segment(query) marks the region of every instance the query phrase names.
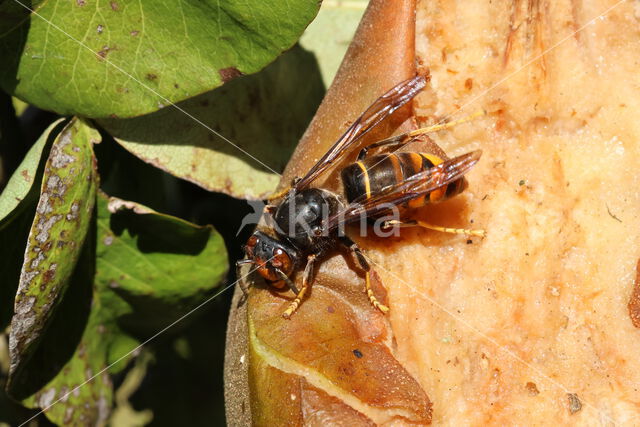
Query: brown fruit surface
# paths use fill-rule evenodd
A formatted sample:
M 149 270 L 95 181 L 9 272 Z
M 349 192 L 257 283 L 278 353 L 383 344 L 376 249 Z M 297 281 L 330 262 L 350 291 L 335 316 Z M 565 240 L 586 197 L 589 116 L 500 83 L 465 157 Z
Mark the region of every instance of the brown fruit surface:
M 407 13 L 397 12 L 412 2 L 372 2 L 372 8 L 388 8 L 381 16 L 405 16 L 382 23 L 370 9 L 350 52 L 361 49 L 380 58 L 377 74 L 370 62 L 348 58 L 316 119 L 295 154 L 283 182 L 307 169 L 346 126 L 339 121 L 352 119 L 378 95 L 412 73 L 413 51 L 420 69 L 429 69 L 433 79 L 411 108 L 420 125 L 458 118 L 484 108 L 488 115 L 431 136 L 450 156 L 481 148 L 485 154 L 468 176 L 470 189 L 454 200 L 416 211 L 415 216 L 443 226 L 483 228 L 488 232 L 485 239 L 448 235 L 425 230 L 403 229 L 400 239 L 358 239 L 386 287 L 390 313 L 385 318 L 370 307 L 362 291 L 362 280 L 347 256 L 337 255 L 322 263 L 312 292 L 289 322 L 279 317 L 290 296 L 273 293 L 259 284 L 252 289 L 247 305 L 236 301 L 230 327 L 227 367 L 229 423 L 236 425 L 244 401 L 246 417 L 250 408 L 257 424 L 322 425 L 350 416 L 348 425 L 427 423 L 450 425 L 549 424 L 593 425 L 598 424 L 635 425 L 640 421 L 640 330 L 633 325 L 640 317 L 636 279 L 640 234 L 639 150 L 640 50 L 640 9 L 636 2 L 595 0 L 525 1 L 476 0 L 472 1 L 418 1 L 415 52 L 411 42 L 389 47 L 407 33 Z M 367 28 L 381 37 L 378 45 L 363 42 Z M 401 113 L 382 132 L 390 132 L 404 118 Z M 249 403 L 246 381 L 247 364 L 252 393 Z M 335 185 L 335 176 L 329 176 L 323 186 Z M 376 48 L 397 57 L 389 60 Z M 243 310 L 248 306 L 249 331 Z

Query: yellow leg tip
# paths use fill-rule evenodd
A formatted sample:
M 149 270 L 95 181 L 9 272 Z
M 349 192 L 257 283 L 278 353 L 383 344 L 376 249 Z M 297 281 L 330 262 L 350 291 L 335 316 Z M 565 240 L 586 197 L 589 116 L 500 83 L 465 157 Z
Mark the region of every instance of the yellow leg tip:
M 300 298 L 296 298 L 288 307 L 283 313 L 282 316 L 286 319 L 290 319 L 291 315 L 297 310 L 300 304 L 301 299 Z
M 379 302 L 373 293 L 370 284 L 370 276 L 367 271 L 365 278 L 365 290 L 369 300 L 372 305 L 379 310 L 385 315 L 389 310 L 387 306 Z
M 379 310 L 384 314 L 388 313 L 389 312 L 389 308 L 385 305 L 379 302 L 376 297 L 372 294 L 371 290 L 367 290 L 367 294 L 370 302 L 373 306 Z
M 382 312 L 384 314 L 388 313 L 389 312 L 389 308 L 385 305 L 379 302 L 375 296 L 370 292 L 368 292 L 368 296 L 371 304 L 376 308 Z
M 470 236 L 480 237 L 482 238 L 486 237 L 486 233 L 487 234 L 485 230 L 481 230 L 465 229 L 463 234 L 466 234 Z
M 383 314 L 387 314 L 389 311 L 389 307 L 386 306 L 386 305 L 379 303 L 373 305 L 380 310 Z
M 283 312 L 282 316 L 286 319 L 290 319 L 291 315 L 297 310 L 297 304 L 292 304 Z
M 471 235 L 484 238 L 487 234 L 485 230 L 470 230 L 472 231 Z
M 296 297 L 282 315 L 285 319 L 289 319 L 294 312 L 298 309 L 307 290 L 308 286 L 305 282 Z
M 481 229 L 472 229 L 454 228 L 438 226 L 422 221 L 416 221 L 415 225 L 421 226 L 421 227 L 432 230 L 446 233 L 455 234 L 462 234 L 471 236 L 484 237 L 486 236 L 486 231 Z

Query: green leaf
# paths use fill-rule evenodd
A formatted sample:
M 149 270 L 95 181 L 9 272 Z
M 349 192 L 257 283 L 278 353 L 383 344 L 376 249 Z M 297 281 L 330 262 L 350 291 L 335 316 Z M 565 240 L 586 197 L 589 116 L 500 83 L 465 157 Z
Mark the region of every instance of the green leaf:
M 21 100 L 15 97 L 12 97 L 12 102 L 15 112 L 16 116 L 19 117 L 26 111 L 29 106 L 28 104 Z
M 158 213 L 137 203 L 110 198 L 107 209 L 113 214 L 107 218 L 101 212 L 98 219 L 99 238 L 97 254 L 98 266 L 96 280 L 106 285 L 131 305 L 136 314 L 124 322 L 142 333 L 150 333 L 167 324 L 169 319 L 177 318 L 189 308 L 200 302 L 227 274 L 228 258 L 222 237 L 209 226 L 200 227 L 178 218 Z
M 339 67 L 366 8 L 370 0 L 325 0 L 316 18 L 305 31 L 300 40 L 300 44 L 306 49 L 314 53 L 318 61 L 324 83 L 328 87 L 331 83 Z
M 9 385 L 13 382 L 27 362 L 66 290 L 88 230 L 98 182 L 92 145 L 99 137 L 96 131 L 77 119 L 72 119 L 54 141 L 45 167 L 39 200 L 29 234 L 15 302 L 15 313 L 11 321 L 10 348 L 11 363 Z
M 0 55 L 6 62 L 0 71 L 0 82 L 5 90 L 41 108 L 64 114 L 77 114 L 90 117 L 130 117 L 155 111 L 163 106 L 206 92 L 241 74 L 255 73 L 272 61 L 282 52 L 292 46 L 317 12 L 320 2 L 305 0 L 272 1 L 252 0 L 188 0 L 179 2 L 168 0 L 143 0 L 134 3 L 116 0 L 102 2 L 82 0 L 64 1 L 25 1 L 37 10 L 37 16 L 30 13 L 13 0 L 0 3 Z
M 39 181 L 36 177 L 38 168 L 40 164 L 44 149 L 54 136 L 58 134 L 59 126 L 65 119 L 60 119 L 49 126 L 28 152 L 26 156 L 8 181 L 7 185 L 0 195 L 0 230 L 2 230 L 11 220 L 16 213 L 20 210 L 19 207 L 35 185 Z
M 128 371 L 121 385 L 114 393 L 115 406 L 110 419 L 110 425 L 125 427 L 144 426 L 151 422 L 154 417 L 154 413 L 150 409 L 146 409 L 138 411 L 133 407 L 129 400 L 133 394 L 137 391 L 143 382 L 147 374 L 148 366 L 154 359 L 152 354 L 143 348 L 140 355 L 136 358 L 134 366 Z
M 177 218 L 157 213 L 141 205 L 100 195 L 98 197 L 96 246 L 82 254 L 95 254 L 95 281 L 88 299 L 85 294 L 87 286 L 80 280 L 74 281 L 43 341 L 48 339 L 49 348 L 40 347 L 41 353 L 59 352 L 61 336 L 74 324 L 86 325 L 80 338 L 71 346 L 74 351 L 45 382 L 41 382 L 37 390 L 22 402 L 30 408 L 45 408 L 54 403 L 45 413 L 52 422 L 64 425 L 95 425 L 105 421 L 112 406 L 113 387 L 109 374 L 119 372 L 133 356 L 131 352 L 140 342 L 131 334 L 133 324 L 138 332 L 142 323 L 155 329 L 146 332 L 147 337 L 158 332 L 199 303 L 203 302 L 225 277 L 227 270 L 227 255 L 222 237 L 211 227 L 194 225 Z M 90 307 L 90 314 L 82 320 L 84 307 Z M 39 361 L 46 366 L 48 360 L 43 356 Z M 87 277 L 81 273 L 73 276 Z
M 237 79 L 220 88 L 179 104 L 181 110 L 165 109 L 146 116 L 126 120 L 108 119 L 98 121 L 124 147 L 140 158 L 176 176 L 192 182 L 208 190 L 221 192 L 240 198 L 262 199 L 273 191 L 280 178 L 276 172 L 281 172 L 324 95 L 324 88 L 314 56 L 297 45 L 260 73 Z M 235 147 L 215 134 L 210 129 L 222 134 L 239 147 Z

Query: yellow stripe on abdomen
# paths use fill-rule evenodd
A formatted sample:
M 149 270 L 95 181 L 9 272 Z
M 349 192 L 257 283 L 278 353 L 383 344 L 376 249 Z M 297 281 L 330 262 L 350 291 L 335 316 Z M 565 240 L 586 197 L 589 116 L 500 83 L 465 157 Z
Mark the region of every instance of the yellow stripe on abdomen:
M 362 176 L 364 181 L 365 187 L 366 198 L 369 199 L 371 196 L 371 188 L 369 176 L 367 169 L 364 164 L 360 161 L 357 161 L 356 164 L 358 165 L 362 172 Z
M 430 162 L 435 166 L 443 162 L 444 160 L 441 158 L 432 154 L 426 153 L 420 153 L 421 156 L 426 159 Z
M 423 163 L 422 156 L 418 153 L 412 152 L 406 153 L 408 156 L 408 160 L 410 163 L 413 171 L 412 175 L 419 173 L 423 169 L 422 164 Z M 408 176 L 404 177 L 408 179 Z
M 444 198 L 446 194 L 447 186 L 446 185 L 429 193 L 429 202 L 433 203 L 438 201 Z M 435 155 L 428 153 L 421 153 L 421 155 L 428 163 L 434 165 L 430 167 L 434 167 L 440 164 L 445 160 Z

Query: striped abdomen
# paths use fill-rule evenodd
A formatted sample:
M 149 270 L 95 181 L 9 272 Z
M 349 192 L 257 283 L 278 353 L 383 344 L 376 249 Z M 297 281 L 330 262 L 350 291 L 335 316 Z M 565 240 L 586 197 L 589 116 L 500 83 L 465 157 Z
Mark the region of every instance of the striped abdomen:
M 411 152 L 399 152 L 368 157 L 361 161 L 351 164 L 343 169 L 341 175 L 348 203 L 361 196 L 371 197 L 387 187 L 405 180 L 414 175 L 440 163 L 444 160 L 432 154 Z M 443 187 L 408 201 L 407 206 L 413 208 L 419 207 L 429 203 L 445 200 L 458 194 L 466 188 L 466 182 L 463 177 Z

